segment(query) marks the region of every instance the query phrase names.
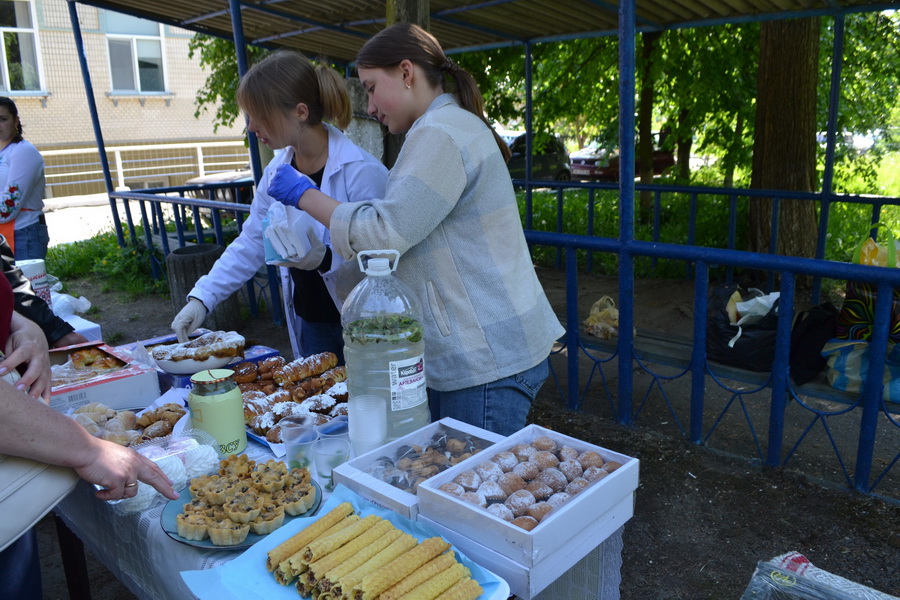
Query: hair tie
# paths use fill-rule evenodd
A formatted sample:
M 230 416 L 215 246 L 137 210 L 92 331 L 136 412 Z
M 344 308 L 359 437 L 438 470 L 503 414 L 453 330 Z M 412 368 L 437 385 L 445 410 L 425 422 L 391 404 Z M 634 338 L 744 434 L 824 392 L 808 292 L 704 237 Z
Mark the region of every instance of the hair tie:
M 446 71 L 451 73 L 455 73 L 458 69 L 458 65 L 457 65 L 452 61 L 448 58 L 441 66 L 441 70 Z

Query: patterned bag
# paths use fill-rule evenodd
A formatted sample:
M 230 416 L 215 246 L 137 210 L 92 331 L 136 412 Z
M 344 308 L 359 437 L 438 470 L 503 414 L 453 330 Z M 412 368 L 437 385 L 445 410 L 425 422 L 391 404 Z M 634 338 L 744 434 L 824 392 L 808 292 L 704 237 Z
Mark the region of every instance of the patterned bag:
M 874 324 L 874 310 L 877 287 L 873 284 L 848 280 L 844 301 L 837 321 L 836 338 L 848 340 L 868 340 L 871 336 L 872 328 Z M 897 266 L 897 240 L 889 234 L 885 244 L 879 244 L 869 237 L 855 249 L 852 261 L 857 264 L 863 264 L 893 268 Z M 895 289 L 893 293 L 889 338 L 891 343 L 900 343 L 900 290 Z M 883 227 L 879 224 L 873 224 L 873 228 Z

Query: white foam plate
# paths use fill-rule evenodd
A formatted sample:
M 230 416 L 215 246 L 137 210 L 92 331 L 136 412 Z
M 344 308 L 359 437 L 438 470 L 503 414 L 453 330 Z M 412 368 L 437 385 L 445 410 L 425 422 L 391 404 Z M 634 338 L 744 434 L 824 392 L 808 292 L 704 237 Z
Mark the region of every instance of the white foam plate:
M 226 357 L 211 357 L 203 361 L 199 361 L 192 359 L 185 359 L 176 361 L 156 359 L 156 362 L 159 367 L 168 373 L 180 375 L 192 375 L 204 370 L 221 368 L 235 358 L 233 355 Z

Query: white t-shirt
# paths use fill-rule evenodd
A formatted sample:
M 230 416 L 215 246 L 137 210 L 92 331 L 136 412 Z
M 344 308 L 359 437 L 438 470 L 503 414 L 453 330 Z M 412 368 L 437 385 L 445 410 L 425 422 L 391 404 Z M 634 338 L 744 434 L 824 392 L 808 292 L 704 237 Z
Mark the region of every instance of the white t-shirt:
M 7 222 L 12 218 L 16 219 L 15 227 L 16 231 L 37 222 L 42 212 L 45 189 L 44 159 L 30 142 L 24 140 L 10 145 L 0 151 L 0 222 Z

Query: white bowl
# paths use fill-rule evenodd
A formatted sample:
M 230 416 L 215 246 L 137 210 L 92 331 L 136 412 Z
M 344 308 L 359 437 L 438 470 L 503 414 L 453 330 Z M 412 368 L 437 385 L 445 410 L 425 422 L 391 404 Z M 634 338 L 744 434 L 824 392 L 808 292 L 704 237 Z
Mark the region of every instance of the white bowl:
M 209 357 L 207 360 L 199 361 L 192 359 L 185 359 L 176 361 L 168 360 L 156 359 L 156 362 L 159 367 L 168 373 L 179 375 L 192 375 L 201 371 L 223 367 L 236 357 L 231 356 L 226 357 Z

